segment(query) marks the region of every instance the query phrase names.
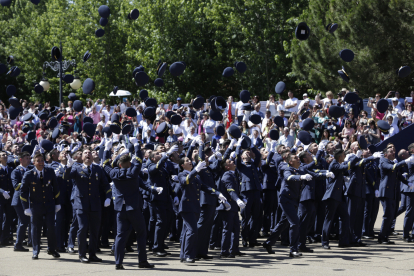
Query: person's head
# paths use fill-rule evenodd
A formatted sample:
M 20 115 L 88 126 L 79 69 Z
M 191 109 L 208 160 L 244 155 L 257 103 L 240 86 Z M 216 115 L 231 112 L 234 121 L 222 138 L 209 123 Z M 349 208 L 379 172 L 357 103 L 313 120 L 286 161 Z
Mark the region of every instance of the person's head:
M 396 107 L 398 104 L 399 103 L 398 98 L 393 98 L 392 101 L 393 107 Z
M 228 102 L 231 102 L 229 103 L 233 102 L 233 96 L 229 96 L 228 98 Z
M 222 161 L 221 164 L 222 169 L 226 171 L 235 171 L 236 167 L 236 165 L 234 161 L 229 159 L 226 159 Z
M 330 135 L 328 130 L 326 129 L 324 129 L 323 133 L 323 137 L 329 139 L 329 137 Z
M 288 91 L 288 96 L 291 100 L 293 97 L 293 92 L 292 91 Z
M 253 135 L 256 139 L 259 135 L 259 133 L 257 129 L 254 129 L 253 131 Z
M 345 128 L 349 129 L 352 128 L 352 124 L 350 120 L 346 120 L 345 123 Z
M 334 96 L 332 92 L 331 91 L 327 91 L 329 92 L 326 92 L 326 97 L 330 100 L 332 100 Z
M 360 113 L 362 117 L 367 118 L 368 116 L 368 115 L 367 111 L 363 110 L 360 112 Z
M 255 107 L 255 111 L 258 112 L 260 111 L 260 105 L 256 105 Z
M 159 150 L 155 151 L 152 151 L 149 155 L 149 159 L 150 159 L 152 163 L 156 163 L 161 159 L 162 155 L 161 156 L 161 151 L 157 151 Z
M 328 142 L 325 147 L 325 151 L 330 154 L 334 154 L 333 153 L 335 149 L 335 146 L 332 142 Z
M 185 158 L 180 159 L 179 164 L 178 162 L 181 171 L 185 170 L 190 171 L 192 170 L 193 166 L 192 162 L 191 161 L 188 157 L 183 157 Z
M 285 114 L 284 110 L 280 110 L 279 113 L 280 117 L 284 118 Z
M 412 107 L 411 103 L 407 103 L 405 107 L 407 111 L 411 112 L 412 111 Z
M 398 153 L 398 157 L 400 160 L 404 160 L 410 157 L 410 155 L 408 151 L 404 149 L 401 149 Z
M 318 150 L 318 145 L 315 143 L 311 143 L 308 148 L 308 150 L 311 154 L 316 155 L 316 154 Z
M 250 163 L 251 161 L 252 156 L 251 153 L 250 149 L 246 149 L 248 150 L 244 150 L 241 157 L 242 157 L 242 161 L 246 163 Z
M 271 114 L 270 110 L 267 110 L 265 114 L 266 118 L 271 118 Z M 270 121 L 270 120 L 269 119 L 269 121 Z
M 12 154 L 17 155 L 20 153 L 20 147 L 16 144 L 15 144 L 11 146 L 11 150 Z
M 336 161 L 340 163 L 342 163 L 343 162 L 345 158 L 345 154 L 343 150 L 340 147 L 339 149 L 335 149 L 333 153 L 333 155 Z
M 181 105 L 182 100 L 179 96 L 179 98 L 177 98 L 177 104 L 180 105 Z
M 309 94 L 305 93 L 303 95 L 303 100 L 308 99 L 308 95 Z
M 125 154 L 121 156 L 118 161 L 118 165 L 122 168 L 125 169 L 126 167 L 126 169 L 131 167 L 131 157 L 127 154 Z
M 286 156 L 286 161 L 289 165 L 290 166 L 297 169 L 300 165 L 300 161 L 298 156 L 291 153 L 288 153 L 287 158 Z
M 64 150 L 60 152 L 59 155 L 59 161 L 64 162 L 68 161 L 67 160 L 67 153 L 68 155 L 67 151 Z
M 95 113 L 96 113 L 96 107 L 94 105 L 92 108 L 92 112 Z
M 173 129 L 170 128 L 168 131 L 169 136 L 173 136 Z
M 411 143 L 408 147 L 408 151 L 410 154 L 414 154 L 414 143 Z
M 269 97 L 269 101 L 275 101 L 274 95 L 272 94 L 270 94 Z
M 84 148 L 82 152 L 82 160 L 84 164 L 88 166 L 92 164 L 93 160 L 92 153 L 90 149 L 88 148 Z
M 390 143 L 389 143 L 383 151 L 384 157 L 390 160 L 394 160 L 395 159 L 395 155 L 396 151 L 394 144 Z
M 395 91 L 395 97 L 399 99 L 400 97 L 400 93 L 397 91 Z
M 283 131 L 285 136 L 287 137 L 289 134 L 289 128 L 287 127 L 285 127 Z
M 244 119 L 242 122 L 242 127 L 247 129 L 248 127 L 248 125 L 246 121 Z
M 44 158 L 42 154 L 40 153 L 36 153 L 33 159 L 33 161 L 34 165 L 38 171 L 42 171 L 44 168 Z
M 50 154 L 51 160 L 56 161 L 58 161 L 59 157 L 59 153 L 57 149 L 52 149 L 54 150 L 50 151 Z
M 298 156 L 301 162 L 306 164 L 310 164 L 313 160 L 313 159 L 310 153 L 305 151 L 303 151 L 299 153 Z
M 7 153 L 4 151 L 0 151 L 0 162 L 4 167 L 7 163 Z
M 22 152 L 19 156 L 20 165 L 24 167 L 27 167 L 29 165 L 31 161 L 31 157 L 30 153 L 25 151 L 26 152 Z
M 258 96 L 257 95 L 253 97 L 253 102 L 256 103 L 260 102 L 260 100 Z
M 276 147 L 276 150 L 279 155 L 280 154 L 284 151 L 285 151 L 285 147 L 286 148 L 284 145 L 280 144 Z
M 392 125 L 393 121 L 393 116 L 389 115 L 387 118 L 387 121 L 389 125 Z
M 101 115 L 101 122 L 105 122 L 105 115 Z
M 372 129 L 376 129 L 376 124 L 374 120 L 370 120 L 372 121 L 369 121 L 369 127 Z

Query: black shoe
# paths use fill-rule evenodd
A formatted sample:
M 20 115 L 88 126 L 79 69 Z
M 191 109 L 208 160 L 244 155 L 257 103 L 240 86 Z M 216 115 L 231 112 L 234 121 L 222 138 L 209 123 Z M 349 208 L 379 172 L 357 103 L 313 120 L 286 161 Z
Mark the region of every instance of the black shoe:
M 367 239 L 375 239 L 375 236 L 362 236 L 362 238 Z
M 188 264 L 195 263 L 195 260 L 190 258 L 185 258 L 187 259 L 182 260 L 183 263 Z
M 64 253 L 67 251 L 64 249 L 60 248 L 56 250 L 58 253 Z
M 160 257 L 166 257 L 167 255 L 167 253 L 165 252 L 153 252 L 153 256 Z
M 314 252 L 314 250 L 307 247 L 303 247 L 305 248 L 299 248 L 299 252 L 303 252 L 312 253 Z
M 368 245 L 366 244 L 361 241 L 358 242 L 354 244 L 356 245 L 352 245 L 358 247 L 364 247 Z
M 149 251 L 152 251 L 153 250 L 153 246 L 151 245 L 149 245 L 148 248 Z
M 314 236 L 313 239 L 314 239 L 316 243 L 321 243 L 321 236 Z
M 110 256 L 114 256 L 114 250 L 111 249 L 110 252 L 109 256 L 110 254 Z
M 34 254 L 32 257 L 32 260 L 37 260 L 38 258 L 38 254 Z
M 116 265 L 115 269 L 118 270 L 124 270 L 125 269 L 122 264 L 116 264 Z
M 410 237 L 406 238 L 403 240 L 406 242 L 413 242 L 413 239 Z
M 57 251 L 53 250 L 48 250 L 47 253 L 49 255 L 51 255 L 55 258 L 59 258 L 60 256 L 60 255 Z
M 125 248 L 127 252 L 134 252 L 134 249 L 130 246 L 126 246 L 126 248 Z
M 92 262 L 102 262 L 102 259 L 97 257 L 96 255 L 91 255 L 93 256 L 89 256 L 89 261 Z
M 85 256 L 79 256 L 79 260 L 83 263 L 89 263 L 89 259 Z
M 213 257 L 208 255 L 197 255 L 197 258 L 200 259 L 213 259 Z
M 352 247 L 352 245 L 350 244 L 343 244 L 339 245 L 338 243 L 338 247 L 341 248 L 345 248 Z
M 22 247 L 14 247 L 14 251 L 27 252 L 29 251 L 29 249 Z
M 154 265 L 150 264 L 147 262 L 141 262 L 143 263 L 139 263 L 138 266 L 140 268 L 154 268 Z
M 236 257 L 232 254 L 227 254 L 229 255 L 220 255 L 220 259 L 234 258 Z
M 268 254 L 275 254 L 275 251 L 272 250 L 272 246 L 269 244 L 263 243 L 263 248 L 265 248 Z
M 326 250 L 330 249 L 330 246 L 328 245 L 323 245 L 322 248 L 324 249 L 328 249 Z
M 67 247 L 66 250 L 67 253 L 71 254 L 75 254 L 77 252 L 73 249 L 75 248 Z
M 291 243 L 287 242 L 282 241 L 281 244 L 281 246 L 289 246 L 290 244 Z
M 4 241 L 0 243 L 0 245 L 4 246 L 8 246 L 13 245 L 13 242 L 9 240 L 5 241 Z
M 231 252 L 232 255 L 237 256 L 245 256 L 248 254 L 244 253 L 243 253 L 239 251 L 240 252 L 232 253 Z
M 250 248 L 257 246 L 261 246 L 262 244 L 258 242 L 252 242 L 254 243 L 249 243 L 249 247 L 252 247 Z
M 290 252 L 289 257 L 298 257 L 302 256 L 302 254 L 298 252 Z
M 168 246 L 164 244 L 163 249 L 169 249 L 169 247 Z
M 377 242 L 378 244 L 393 245 L 395 244 L 395 242 L 387 240 L 378 240 Z

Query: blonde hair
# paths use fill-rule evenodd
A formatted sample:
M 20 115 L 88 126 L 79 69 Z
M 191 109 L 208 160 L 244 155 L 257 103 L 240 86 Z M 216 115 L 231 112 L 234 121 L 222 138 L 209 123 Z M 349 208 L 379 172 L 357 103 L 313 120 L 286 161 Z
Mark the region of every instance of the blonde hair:
M 330 98 L 328 97 L 331 96 L 332 96 L 332 99 L 334 95 L 333 94 L 331 91 L 327 91 L 329 92 L 326 92 L 326 97 Z

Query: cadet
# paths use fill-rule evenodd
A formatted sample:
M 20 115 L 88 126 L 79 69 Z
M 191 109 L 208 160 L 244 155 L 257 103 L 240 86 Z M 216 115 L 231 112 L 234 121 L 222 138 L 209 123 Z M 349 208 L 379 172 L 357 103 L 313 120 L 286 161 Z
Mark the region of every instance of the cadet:
M 11 244 L 9 240 L 12 216 L 12 210 L 10 197 L 13 197 L 13 188 L 11 180 L 11 174 L 13 169 L 7 165 L 7 156 L 6 152 L 2 151 L 0 153 L 0 244 L 6 246 Z

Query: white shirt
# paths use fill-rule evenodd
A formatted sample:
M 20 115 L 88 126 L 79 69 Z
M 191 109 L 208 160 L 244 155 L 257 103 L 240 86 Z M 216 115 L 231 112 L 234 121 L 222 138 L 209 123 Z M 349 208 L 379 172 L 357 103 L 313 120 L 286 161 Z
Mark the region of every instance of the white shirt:
M 39 177 L 41 172 L 43 177 L 44 177 L 44 169 L 41 171 L 40 171 L 35 167 L 36 172 L 39 174 Z
M 330 103 L 332 101 L 333 104 L 337 104 L 337 100 L 335 99 L 330 100 L 329 98 L 325 98 L 321 101 L 326 105 L 328 103 Z
M 310 106 L 310 102 L 309 98 L 305 98 L 307 99 L 301 101 L 298 106 L 298 111 L 302 109 L 302 108 L 306 101 L 307 102 L 308 102 Z
M 242 109 L 241 111 L 241 108 L 243 104 L 242 100 L 241 102 L 240 100 L 236 105 L 236 109 L 238 109 L 237 117 L 238 116 L 243 116 L 244 114 Z
M 235 115 L 235 111 L 237 107 L 237 104 L 239 103 L 232 102 L 231 105 L 231 113 L 233 117 Z M 227 101 L 227 107 L 225 111 L 226 116 L 228 114 L 229 104 Z
M 111 117 L 112 111 L 110 111 L 108 112 L 106 108 L 103 110 L 102 110 L 101 114 L 105 116 L 105 124 L 109 121 Z
M 183 133 L 183 129 L 179 126 L 177 125 L 173 125 L 173 133 L 177 135 L 177 134 L 181 134 Z
M 204 128 L 206 133 L 211 134 L 215 133 L 214 132 L 214 128 L 216 125 L 216 121 L 214 121 L 210 119 L 208 119 L 208 120 L 204 122 L 203 127 Z
M 268 110 L 271 112 L 271 116 L 277 116 L 278 114 L 276 105 L 278 104 L 275 102 L 271 102 L 267 101 L 268 104 L 269 102 L 269 105 Z
M 294 97 L 291 100 L 290 98 L 285 101 L 285 106 L 289 106 L 295 104 L 295 103 L 297 104 L 298 103 L 298 99 Z M 297 106 L 287 109 L 287 110 L 291 112 L 297 112 L 298 110 L 298 105 L 295 105 Z

